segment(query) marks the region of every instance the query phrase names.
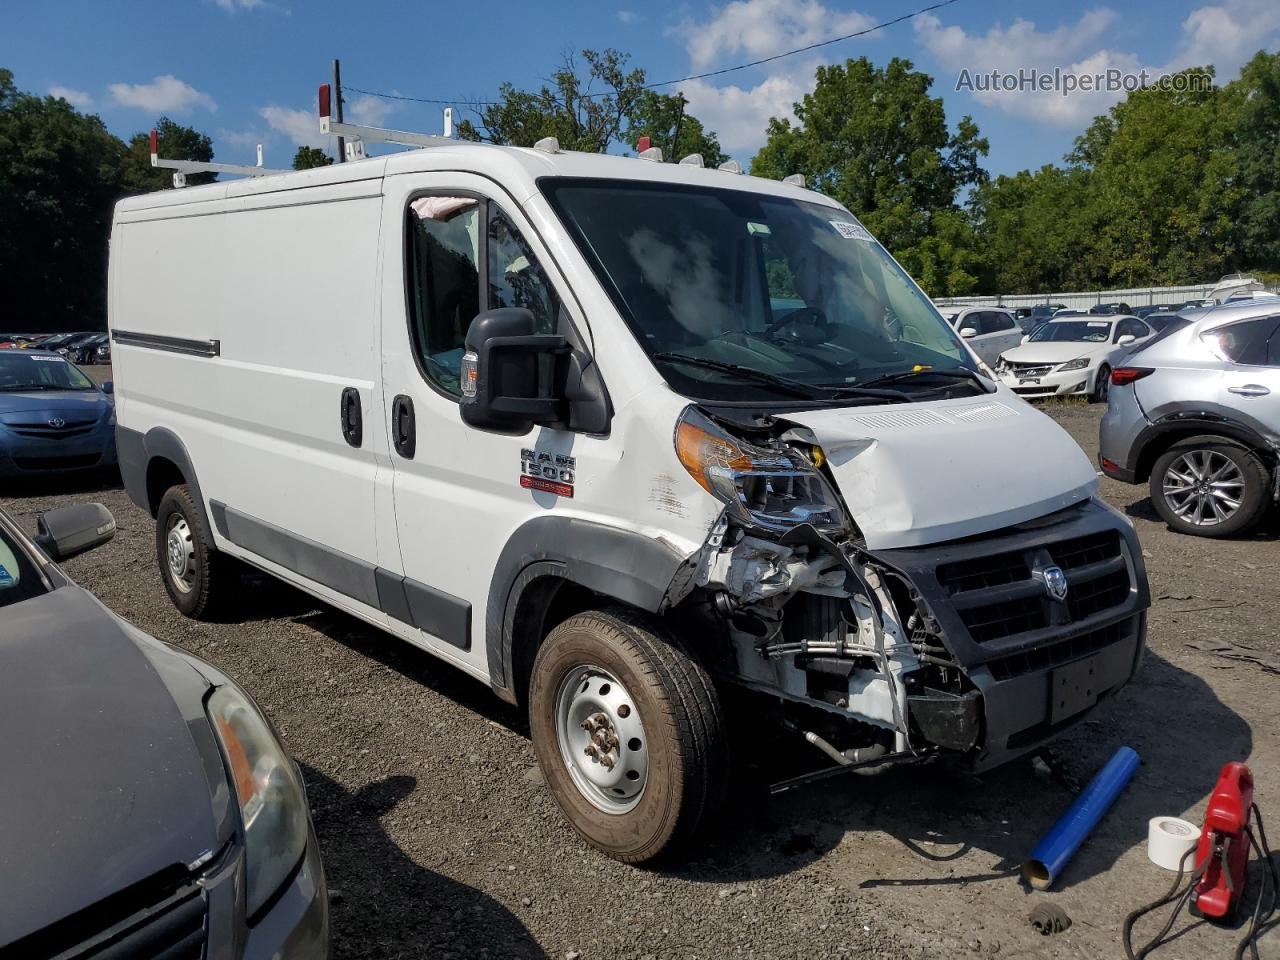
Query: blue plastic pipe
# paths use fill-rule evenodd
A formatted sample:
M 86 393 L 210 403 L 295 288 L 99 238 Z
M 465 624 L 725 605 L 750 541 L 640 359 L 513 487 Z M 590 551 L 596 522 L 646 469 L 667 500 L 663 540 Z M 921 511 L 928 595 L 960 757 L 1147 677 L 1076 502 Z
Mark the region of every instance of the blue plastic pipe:
M 1109 809 L 1136 772 L 1140 762 L 1138 754 L 1128 746 L 1122 746 L 1096 775 L 1071 806 L 1035 847 L 1030 858 L 1022 866 L 1022 876 L 1034 889 L 1043 890 L 1050 888 L 1066 865 Z

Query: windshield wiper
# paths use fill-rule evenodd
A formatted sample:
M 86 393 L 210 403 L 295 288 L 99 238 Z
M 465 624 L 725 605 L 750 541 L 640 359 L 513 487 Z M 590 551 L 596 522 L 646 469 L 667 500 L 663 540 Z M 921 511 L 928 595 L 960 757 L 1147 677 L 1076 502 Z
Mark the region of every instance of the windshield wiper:
M 0 391 L 7 392 L 26 392 L 44 390 L 60 390 L 75 389 L 73 388 L 49 384 L 42 383 L 38 384 L 14 385 L 8 385 L 0 386 Z
M 969 380 L 973 382 L 985 393 L 989 392 L 988 387 L 988 381 L 978 373 L 966 367 L 935 369 L 926 367 L 921 369 L 914 369 L 875 377 L 863 382 L 860 386 L 871 386 L 881 384 L 897 383 L 918 378 L 932 377 L 947 380 Z
M 686 364 L 735 375 L 741 378 L 768 385 L 802 398 L 812 400 L 826 399 L 831 395 L 828 389 L 746 366 L 675 352 L 664 352 L 653 355 L 653 359 Z

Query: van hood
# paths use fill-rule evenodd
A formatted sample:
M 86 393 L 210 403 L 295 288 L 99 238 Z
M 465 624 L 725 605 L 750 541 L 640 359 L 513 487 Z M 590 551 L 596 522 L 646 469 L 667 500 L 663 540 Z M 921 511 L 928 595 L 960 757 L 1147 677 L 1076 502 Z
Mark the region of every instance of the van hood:
M 1059 425 L 1002 387 L 991 396 L 886 407 L 823 409 L 787 415 L 787 419 L 806 427 L 822 447 L 845 502 L 871 550 L 924 545 L 986 533 L 1060 510 L 1092 496 L 1098 488 L 1096 472 L 1080 447 Z
M 0 698 L 0 764 L 4 784 L 0 791 L 0 887 L 6 893 L 0 913 L 0 947 L 172 867 L 189 865 L 219 843 L 210 782 L 187 721 L 156 668 L 122 623 L 80 587 L 67 585 L 0 610 L 0 673 L 5 691 Z

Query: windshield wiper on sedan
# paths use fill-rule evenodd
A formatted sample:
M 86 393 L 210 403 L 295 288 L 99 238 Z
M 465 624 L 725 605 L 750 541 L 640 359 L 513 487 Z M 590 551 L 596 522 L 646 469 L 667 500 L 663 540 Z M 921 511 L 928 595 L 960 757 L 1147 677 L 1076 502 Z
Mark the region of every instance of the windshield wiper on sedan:
M 0 391 L 5 392 L 24 392 L 46 390 L 70 390 L 75 388 L 44 383 L 37 383 L 35 384 L 29 384 L 7 385 L 0 386 Z
M 931 377 L 947 380 L 971 380 L 985 393 L 990 392 L 988 388 L 989 381 L 976 372 L 966 367 L 937 369 L 925 367 L 874 377 L 864 382 L 858 386 L 872 386 L 882 384 L 897 383 L 913 379 Z

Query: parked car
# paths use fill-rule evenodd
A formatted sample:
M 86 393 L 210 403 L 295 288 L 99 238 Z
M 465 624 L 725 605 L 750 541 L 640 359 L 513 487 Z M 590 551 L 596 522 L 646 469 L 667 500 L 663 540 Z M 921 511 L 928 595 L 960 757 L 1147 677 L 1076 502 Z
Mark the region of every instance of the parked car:
M 267 719 L 243 690 L 207 662 L 154 639 L 109 611 L 54 563 L 109 541 L 116 528 L 110 512 L 100 504 L 80 504 L 43 513 L 34 541 L 0 510 L 0 727 L 0 762 L 5 784 L 0 794 L 0 885 L 6 892 L 0 916 L 0 953 L 7 957 L 131 957 L 325 958 L 329 949 L 326 887 L 301 776 Z
M 1132 311 L 1128 304 L 1121 302 L 1115 302 L 1113 303 L 1099 303 L 1089 308 L 1088 313 L 1092 315 L 1131 315 Z
M 994 365 L 1002 352 L 1016 345 L 1021 341 L 1022 333 L 1012 314 L 1006 310 L 986 307 L 964 309 L 953 312 L 944 312 L 944 316 L 985 364 Z
M 70 339 L 65 341 L 57 348 L 57 352 L 73 360 L 76 353 L 82 345 L 99 336 L 99 332 L 90 331 L 73 334 Z
M 1042 326 L 1019 346 L 1004 353 L 997 366 L 997 373 L 1014 392 L 1029 399 L 1078 394 L 1086 395 L 1092 403 L 1106 400 L 1110 381 L 1109 374 L 1116 364 L 1116 357 L 1128 352 L 1130 345 L 1142 342 L 1153 335 L 1153 331 L 1142 321 L 1132 317 L 1057 317 Z
M 1143 305 L 1135 308 L 1131 311 L 1132 315 L 1140 319 L 1145 319 L 1151 315 L 1161 313 L 1169 313 L 1176 312 L 1174 308 L 1170 305 Z
M 73 362 L 79 364 L 90 364 L 95 363 L 99 348 L 105 347 L 109 353 L 109 336 L 105 333 L 97 333 L 76 341 L 66 348 L 66 356 Z
M 115 433 L 116 419 L 110 380 L 100 387 L 59 354 L 42 351 L 8 351 L 0 354 L 0 477 L 16 477 L 114 466 L 116 462 Z
M 450 662 L 526 709 L 541 771 L 568 822 L 593 845 L 628 863 L 678 855 L 717 815 L 729 765 L 720 690 L 734 686 L 792 724 L 778 729 L 827 767 L 872 760 L 889 766 L 933 754 L 980 771 L 1035 749 L 1128 681 L 1140 661 L 1149 595 L 1133 525 L 1095 498 L 1097 473 L 1065 431 L 983 376 L 972 351 L 856 217 L 833 199 L 791 184 L 686 165 L 560 150 L 549 138 L 532 149 L 461 143 L 369 158 L 314 173 L 288 173 L 127 198 L 117 203 L 110 246 L 110 300 L 122 470 L 128 494 L 154 517 L 163 586 L 184 615 L 207 618 L 236 600 L 226 564 L 239 558 Z M 237 296 L 208 296 L 210 277 Z M 264 322 L 261 304 L 289 304 Z
M 1024 335 L 1028 335 L 1049 319 L 1060 310 L 1065 309 L 1063 304 L 1038 304 L 1028 308 L 1026 314 L 1018 313 L 1017 321 Z
M 1114 370 L 1108 408 L 1100 427 L 1100 466 L 1107 475 L 1129 483 L 1148 483 L 1154 508 L 1173 530 L 1199 536 L 1227 536 L 1247 531 L 1261 519 L 1273 501 L 1280 436 L 1280 306 L 1262 301 L 1250 301 L 1199 311 L 1180 328 L 1170 328 Z
M 1187 319 L 1175 312 L 1159 312 L 1147 314 L 1143 319 L 1146 324 L 1156 333 L 1160 333 L 1172 326 L 1178 326 L 1188 323 Z
M 93 335 L 90 332 L 80 332 L 69 332 L 54 334 L 44 340 L 39 345 L 41 349 L 56 352 L 73 341 Z

